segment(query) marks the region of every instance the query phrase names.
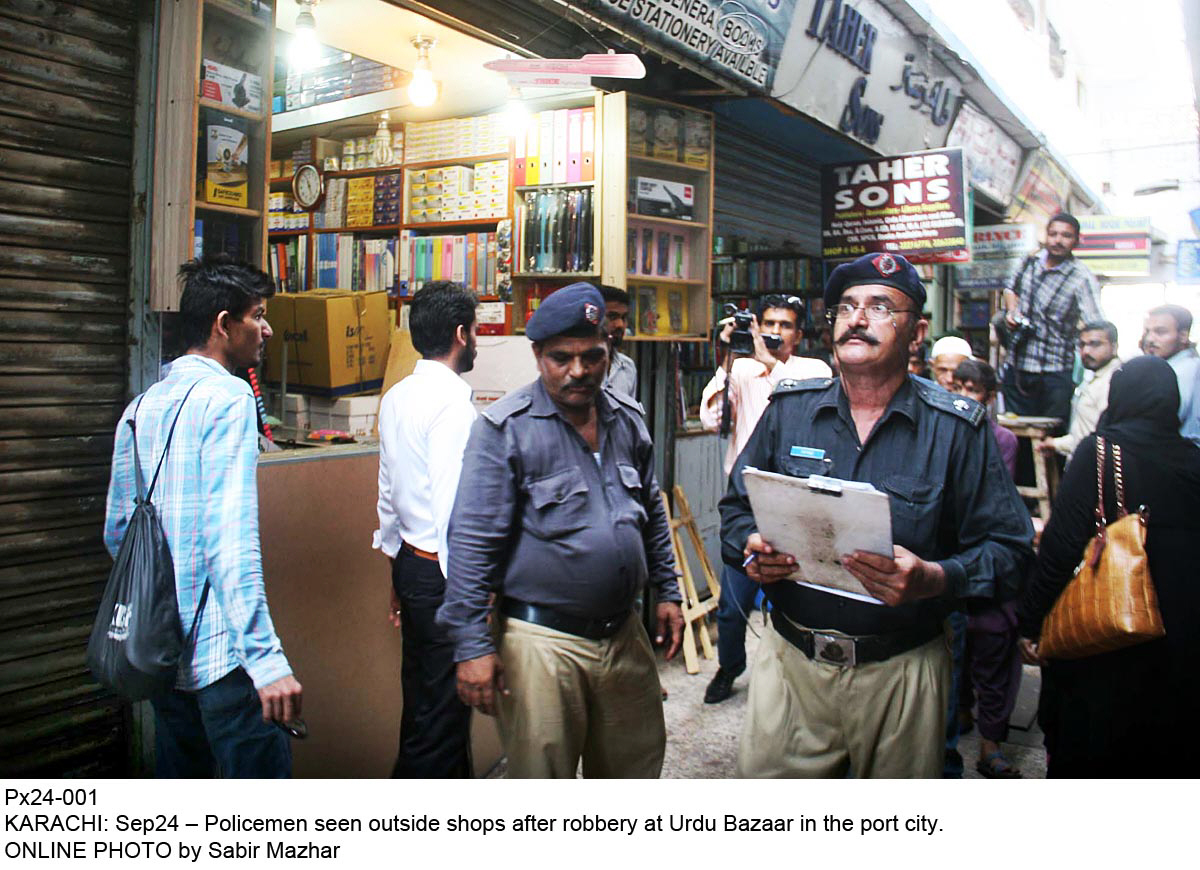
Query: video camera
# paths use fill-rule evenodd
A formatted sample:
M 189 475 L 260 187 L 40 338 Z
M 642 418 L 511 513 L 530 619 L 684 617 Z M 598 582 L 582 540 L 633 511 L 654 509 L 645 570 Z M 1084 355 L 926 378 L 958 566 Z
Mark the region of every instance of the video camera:
M 730 351 L 735 354 L 752 355 L 754 350 L 751 328 L 753 321 L 753 314 L 745 309 L 740 309 L 732 303 L 727 303 L 724 308 L 726 317 L 732 316 L 734 323 L 734 328 L 729 341 Z M 771 350 L 778 349 L 782 343 L 782 339 L 776 335 L 763 333 L 762 338 L 767 349 Z

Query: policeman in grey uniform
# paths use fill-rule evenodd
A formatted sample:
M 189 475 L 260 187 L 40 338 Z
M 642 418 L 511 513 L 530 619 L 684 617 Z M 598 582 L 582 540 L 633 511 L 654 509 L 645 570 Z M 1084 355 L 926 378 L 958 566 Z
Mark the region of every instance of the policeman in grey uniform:
M 841 379 L 782 380 L 731 474 L 728 492 L 721 502 L 723 559 L 734 567 L 753 557 L 746 571 L 772 601 L 772 629 L 764 636 L 755 666 L 739 756 L 739 771 L 746 776 L 937 777 L 942 772 L 945 715 L 950 687 L 950 661 L 943 620 L 961 598 L 1000 600 L 1014 597 L 1033 557 L 1031 520 L 1004 467 L 982 406 L 906 372 L 910 352 L 924 340 L 929 325 L 920 317 L 926 294 L 915 270 L 901 255 L 869 254 L 833 270 L 824 293 Z M 786 580 L 798 567 L 803 577 L 805 554 L 778 552 L 757 531 L 741 474 L 746 466 L 802 477 L 816 474 L 870 483 L 889 496 L 894 547 L 891 556 L 862 552 L 842 554 L 842 564 L 882 606 L 836 595 Z
M 633 605 L 647 581 L 657 587 L 657 642 L 670 635 L 667 659 L 680 647 L 683 621 L 668 523 L 653 470 L 652 444 L 635 400 L 601 386 L 608 368 L 608 346 L 601 328 L 605 309 L 601 294 L 590 284 L 576 282 L 544 299 L 526 327 L 541 377 L 506 396 L 480 415 L 469 438 L 448 538 L 449 560 L 445 600 L 437 618 L 454 640 L 459 694 L 465 703 L 498 717 L 510 777 L 574 777 L 581 759 L 585 777 L 657 777 L 665 749 L 665 725 L 654 653 Z M 493 592 L 496 614 L 489 629 Z

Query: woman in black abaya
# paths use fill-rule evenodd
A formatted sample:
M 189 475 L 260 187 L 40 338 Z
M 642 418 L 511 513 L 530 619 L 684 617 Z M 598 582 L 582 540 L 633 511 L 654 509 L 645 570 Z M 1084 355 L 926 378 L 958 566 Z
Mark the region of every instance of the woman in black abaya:
M 1040 662 L 1036 648 L 1042 620 L 1073 575 L 1095 530 L 1096 478 L 1095 434 L 1078 444 L 1067 469 L 1042 539 L 1035 573 L 1018 609 L 1024 655 L 1043 664 L 1039 722 L 1046 736 L 1049 777 L 1168 777 L 1200 775 L 1200 744 L 1196 732 L 1200 711 L 1200 448 L 1178 435 L 1179 389 L 1173 369 L 1163 360 L 1146 355 L 1124 364 L 1112 377 L 1108 406 L 1096 432 L 1122 448 L 1126 506 L 1131 512 L 1145 504 L 1148 508 L 1146 551 L 1166 631 L 1166 638 L 1079 660 Z M 1106 514 L 1110 522 L 1117 518 L 1111 449 L 1107 450 L 1104 480 Z

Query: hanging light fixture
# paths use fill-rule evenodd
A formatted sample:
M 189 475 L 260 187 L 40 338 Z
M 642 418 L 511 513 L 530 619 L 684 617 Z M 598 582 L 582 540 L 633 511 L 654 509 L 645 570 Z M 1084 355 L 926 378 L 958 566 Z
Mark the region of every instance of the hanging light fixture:
M 503 123 L 509 137 L 523 135 L 526 131 L 530 121 L 530 109 L 523 100 L 520 88 L 514 85 L 510 85 L 507 102 L 502 112 Z
M 289 59 L 291 68 L 302 72 L 312 66 L 320 51 L 320 45 L 316 33 L 316 23 L 313 11 L 319 0 L 295 0 L 301 9 L 296 18 L 290 46 Z
M 437 85 L 433 77 L 430 60 L 430 50 L 436 43 L 436 38 L 427 36 L 417 35 L 411 39 L 412 44 L 417 51 L 417 59 L 412 72 L 412 77 L 407 90 L 408 98 L 414 106 L 425 107 L 432 105 L 437 99 L 438 92 Z

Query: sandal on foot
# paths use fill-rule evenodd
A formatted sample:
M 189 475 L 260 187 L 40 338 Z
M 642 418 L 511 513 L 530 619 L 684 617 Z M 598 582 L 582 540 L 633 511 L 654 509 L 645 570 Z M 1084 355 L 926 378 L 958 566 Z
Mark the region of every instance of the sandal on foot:
M 999 750 L 979 760 L 976 765 L 976 769 L 983 777 L 988 778 L 1010 779 L 1023 778 L 1020 770 L 1012 765 Z

